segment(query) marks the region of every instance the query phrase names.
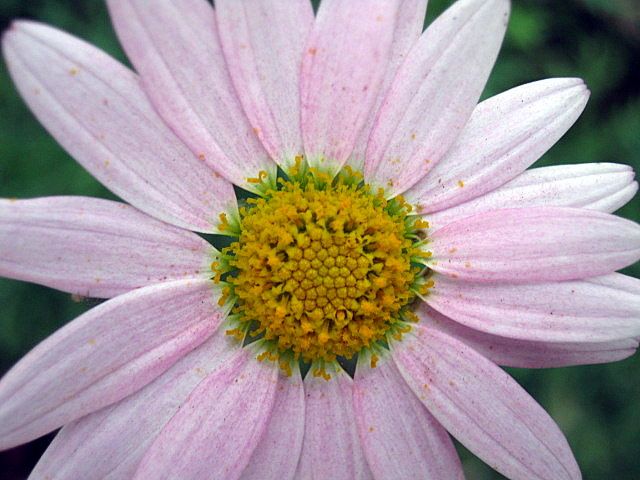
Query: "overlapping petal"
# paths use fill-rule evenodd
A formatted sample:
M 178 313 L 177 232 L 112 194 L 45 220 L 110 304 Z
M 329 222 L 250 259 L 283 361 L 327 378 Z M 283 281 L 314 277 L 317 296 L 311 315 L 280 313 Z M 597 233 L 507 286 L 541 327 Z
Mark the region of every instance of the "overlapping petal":
M 135 475 L 134 479 L 167 479 L 198 480 L 203 478 L 238 479 L 247 465 L 257 445 L 270 418 L 275 396 L 278 373 L 277 363 L 258 363 L 252 350 L 238 349 L 235 354 L 226 364 L 209 375 L 199 384 L 162 430 L 142 460 Z
M 531 340 L 512 338 L 484 332 L 464 325 L 441 314 L 436 310 L 423 303 L 417 311 L 421 324 L 427 328 L 435 328 L 462 341 L 495 363 L 504 366 L 524 368 L 543 368 L 614 362 L 632 356 L 638 347 L 638 340 L 634 338 L 625 338 L 600 342 L 588 341 L 559 342 L 555 341 Z M 606 323 L 609 318 L 603 318 L 601 323 Z
M 392 43 L 390 56 L 385 75 L 372 109 L 367 117 L 366 123 L 359 136 L 348 163 L 359 172 L 363 170 L 366 149 L 371 131 L 378 113 L 400 66 L 406 58 L 410 50 L 418 40 L 422 32 L 425 20 L 425 14 L 427 6 L 427 0 L 403 0 L 400 6 Z
M 147 0 L 109 0 L 108 5 L 117 34 L 129 58 L 141 76 L 146 93 L 164 120 L 191 149 L 195 155 L 225 178 L 244 188 L 252 187 L 246 180 L 257 176 L 259 171 L 273 172 L 275 166 L 262 146 L 254 129 L 247 119 L 233 86 L 220 45 L 213 7 L 205 0 L 183 0 L 179 2 L 156 2 L 150 9 Z
M 533 284 L 496 284 L 461 282 L 439 275 L 434 276 L 435 286 L 424 299 L 428 304 L 445 315 L 469 327 L 492 334 L 527 340 L 559 342 L 598 342 L 640 337 L 640 280 L 619 274 L 610 275 L 582 280 Z
M 611 213 L 626 204 L 637 193 L 638 185 L 634 180 L 634 173 L 632 168 L 626 165 L 607 163 L 593 163 L 591 164 L 562 165 L 539 168 L 528 170 L 497 189 L 454 207 L 426 215 L 431 227 L 436 229 L 460 219 L 491 210 L 503 208 L 516 208 L 542 206 L 560 206 L 591 209 Z
M 394 348 L 393 357 L 401 373 L 413 391 L 439 422 L 468 449 L 499 472 L 513 480 L 542 480 L 581 479 L 581 474 L 564 436 L 552 419 L 508 374 L 468 346 L 438 330 L 415 326 L 412 335 L 407 336 Z
M 476 107 L 462 132 L 445 156 L 429 172 L 424 178 L 404 194 L 408 201 L 416 205 L 420 213 L 430 213 L 459 204 L 491 191 L 522 173 L 560 139 L 577 119 L 586 105 L 589 95 L 583 80 L 559 78 L 543 80 L 514 88 L 481 103 Z
M 241 480 L 261 480 L 268 479 L 289 480 L 294 478 L 303 443 L 305 418 L 305 398 L 303 384 L 299 369 L 296 364 L 291 377 L 280 375 L 276 389 L 276 396 L 271 416 L 260 440 L 255 449 L 247 467 L 242 473 Z
M 310 376 L 305 379 L 306 411 L 304 440 L 296 478 L 315 480 L 327 479 L 342 480 L 359 480 L 372 479 L 373 477 L 365 459 L 357 429 L 352 401 L 353 391 L 353 380 L 343 372 L 332 372 L 332 378 L 328 381 Z
M 212 281 L 204 279 L 189 279 L 160 284 L 138 289 L 110 300 L 94 308 L 64 327 L 37 346 L 7 373 L 0 382 L 0 449 L 8 448 L 31 440 L 83 416 L 122 399 L 143 387 L 168 369 L 179 359 L 205 341 L 216 329 L 227 313 L 217 305 Z
M 220 38 L 229 71 L 239 98 L 249 119 L 262 143 L 273 159 L 281 165 L 290 166 L 295 156 L 304 154 L 300 124 L 300 98 L 299 91 L 300 73 L 305 43 L 314 21 L 314 16 L 311 4 L 308 0 L 296 0 L 284 2 L 276 0 L 217 0 L 215 6 Z
M 506 27 L 510 6 L 507 0 L 461 0 L 456 3 L 430 25 L 400 67 L 380 110 L 367 147 L 364 173 L 367 181 L 385 187 L 389 198 L 407 190 L 423 177 L 447 152 L 466 124 L 479 98 L 498 53 Z
M 314 25 L 305 48 L 300 85 L 302 130 L 307 159 L 313 166 L 325 165 L 335 171 L 347 161 L 364 126 L 380 90 L 392 52 L 394 33 L 403 4 L 403 0 L 324 0 L 320 5 Z
M 105 186 L 135 207 L 166 222 L 195 231 L 216 232 L 217 217 L 220 212 L 235 209 L 236 201 L 231 184 L 218 177 L 181 142 L 162 121 L 149 103 L 134 74 L 100 50 L 59 30 L 36 23 L 16 21 L 3 37 L 3 51 L 11 74 L 19 91 L 40 121 L 68 152 Z
M 395 364 L 389 359 L 384 359 L 374 368 L 370 368 L 360 356 L 354 381 L 354 410 L 363 449 L 374 478 L 382 480 L 387 479 L 464 479 L 462 468 L 455 448 L 448 434 L 419 401 L 410 389 L 400 374 Z
M 35 282 L 64 291 L 89 297 L 111 297 L 145 285 L 184 278 L 212 276 L 208 266 L 215 254 L 215 249 L 200 237 L 190 232 L 159 222 L 123 203 L 84 197 L 44 197 L 31 200 L 0 200 L 0 274 L 6 277 Z
M 592 210 L 554 207 L 533 207 L 495 210 L 486 212 L 451 223 L 435 231 L 430 237 L 431 242 L 427 247 L 433 254 L 427 263 L 433 270 L 453 278 L 470 281 L 527 283 L 570 280 L 608 274 L 631 264 L 640 259 L 640 226 L 634 222 L 608 214 Z
M 208 375 L 225 365 L 237 352 L 239 344 L 221 331 L 213 335 L 199 347 L 175 363 L 169 370 L 139 391 L 112 405 L 69 424 L 60 431 L 36 466 L 30 478 L 39 479 L 50 477 L 59 480 L 72 480 L 96 478 L 114 480 L 118 479 L 127 480 L 133 477 L 141 460 L 159 433 L 180 408 L 191 393 Z

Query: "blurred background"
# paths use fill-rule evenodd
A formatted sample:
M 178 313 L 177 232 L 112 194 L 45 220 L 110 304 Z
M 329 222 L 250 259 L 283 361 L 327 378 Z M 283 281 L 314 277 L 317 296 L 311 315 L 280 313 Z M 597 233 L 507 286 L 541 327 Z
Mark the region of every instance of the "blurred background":
M 592 93 L 587 109 L 574 128 L 535 165 L 593 162 L 621 162 L 640 168 L 640 0 L 513 0 L 512 16 L 502 51 L 484 95 L 490 96 L 517 85 L 546 77 L 575 76 L 584 78 Z M 621 362 L 606 365 L 540 370 L 509 369 L 518 381 L 547 409 L 566 435 L 587 480 L 640 480 L 640 354 Z M 86 195 L 115 198 L 69 157 L 35 120 L 17 94 L 3 62 L 0 66 L 0 196 L 25 198 L 47 195 Z M 4 372 L 37 343 L 70 320 L 99 302 L 93 300 L 79 299 L 47 288 L 0 278 L 0 374 Z M 127 63 L 109 23 L 104 3 L 99 0 L 0 0 L 0 27 L 4 30 L 13 18 L 31 18 L 57 26 L 89 41 Z M 30 444 L 0 453 L 0 480 L 25 479 L 51 439 L 53 433 Z M 503 478 L 458 445 L 468 478 L 476 480 Z M 640 197 L 636 198 L 618 213 L 636 221 L 640 220 Z M 447 0 L 431 0 L 426 24 L 453 2 Z M 623 272 L 640 278 L 640 264 Z

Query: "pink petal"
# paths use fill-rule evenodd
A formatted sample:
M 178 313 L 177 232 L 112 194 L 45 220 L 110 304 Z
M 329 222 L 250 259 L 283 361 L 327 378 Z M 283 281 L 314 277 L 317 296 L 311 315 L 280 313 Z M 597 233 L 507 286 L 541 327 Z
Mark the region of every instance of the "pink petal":
M 321 165 L 326 161 L 328 167 L 335 170 L 348 159 L 374 105 L 383 81 L 392 51 L 395 30 L 403 0 L 324 0 L 320 5 L 315 23 L 306 45 L 301 78 L 302 133 L 307 157 L 312 165 Z
M 85 415 L 117 401 L 138 390 L 164 372 L 180 358 L 200 344 L 214 332 L 226 314 L 215 302 L 213 282 L 204 280 L 183 280 L 155 285 L 132 291 L 101 304 L 64 327 L 37 346 L 4 376 L 0 384 L 0 449 L 8 448 L 31 440 Z
M 498 53 L 506 27 L 510 8 L 508 0 L 459 0 L 427 29 L 401 66 L 379 113 L 366 150 L 365 176 L 369 182 L 383 186 L 391 197 L 403 192 L 420 180 L 447 152 L 466 124 L 479 98 Z
M 437 330 L 414 326 L 414 335 L 408 335 L 394 348 L 393 357 L 401 373 L 416 395 L 442 425 L 467 448 L 493 468 L 513 480 L 543 479 L 548 480 L 581 479 L 580 471 L 564 436 L 552 419 L 512 378 L 490 361 L 461 342 Z
M 246 349 L 238 349 L 237 354 L 221 368 L 211 374 L 198 385 L 183 405 L 163 429 L 144 457 L 134 478 L 139 479 L 179 479 L 183 480 L 208 478 L 217 479 L 238 479 L 247 465 L 271 415 L 277 385 L 278 367 L 275 363 L 262 364 L 255 359 L 255 354 Z
M 433 167 L 429 174 L 404 194 L 411 203 L 422 205 L 421 213 L 433 212 L 454 206 L 491 191 L 517 176 L 532 164 L 566 133 L 584 110 L 589 94 L 582 80 L 560 78 L 539 81 L 518 87 L 484 101 L 477 106 L 464 129 L 444 158 Z
M 359 172 L 363 170 L 366 148 L 378 112 L 387 94 L 400 65 L 404 62 L 410 50 L 418 40 L 423 30 L 427 5 L 427 0 L 403 0 L 402 6 L 400 6 L 388 63 L 383 81 L 373 107 L 367 117 L 365 126 L 360 133 L 353 152 L 348 163 Z
M 364 480 L 373 478 L 365 459 L 357 429 L 352 401 L 353 391 L 353 380 L 343 372 L 331 371 L 332 378 L 328 381 L 313 377 L 310 373 L 305 379 L 306 410 L 304 442 L 296 476 L 301 479 Z
M 102 52 L 80 40 L 60 31 L 37 23 L 15 22 L 3 39 L 3 51 L 11 74 L 21 94 L 36 116 L 65 149 L 105 186 L 131 204 L 152 216 L 181 227 L 204 232 L 217 232 L 218 213 L 236 208 L 232 185 L 218 177 L 189 151 L 158 117 L 143 93 L 134 74 Z
M 299 370 L 295 369 L 291 377 L 279 376 L 274 406 L 269 421 L 248 465 L 241 477 L 244 480 L 264 480 L 268 479 L 289 480 L 293 479 L 295 474 L 303 444 L 305 417 L 305 399 L 303 383 Z
M 145 285 L 189 277 L 212 277 L 208 266 L 215 256 L 215 249 L 197 235 L 168 225 L 153 219 L 125 204 L 86 197 L 49 197 L 30 200 L 0 200 L 0 275 L 41 284 L 64 291 L 90 297 L 111 297 Z
M 246 180 L 257 176 L 259 171 L 274 172 L 275 166 L 265 151 L 243 111 L 229 76 L 219 41 L 213 8 L 206 0 L 183 0 L 179 2 L 154 2 L 153 7 L 147 0 L 108 0 L 108 6 L 116 32 L 129 58 L 141 76 L 147 95 L 165 121 L 198 157 L 231 182 L 246 189 L 250 186 Z
M 428 248 L 433 254 L 427 264 L 436 271 L 453 278 L 482 282 L 507 282 L 526 283 L 569 280 L 607 274 L 632 264 L 640 258 L 640 226 L 634 222 L 605 213 L 583 209 L 552 207 L 533 207 L 488 211 L 447 225 L 433 232 Z
M 611 274 L 606 276 L 582 280 L 536 284 L 512 285 L 461 282 L 439 275 L 434 276 L 435 286 L 424 299 L 428 304 L 443 314 L 471 328 L 493 334 L 526 340 L 557 342 L 597 342 L 617 340 L 640 336 L 640 280 L 619 274 Z
M 300 118 L 299 84 L 304 45 L 313 24 L 314 14 L 309 0 L 296 0 L 285 2 L 270 0 L 219 0 L 215 2 L 220 39 L 232 80 L 245 111 L 267 151 L 281 165 L 290 167 L 295 156 L 303 154 Z
M 632 199 L 638 189 L 638 184 L 634 180 L 634 172 L 630 166 L 608 163 L 593 163 L 591 164 L 563 165 L 539 168 L 526 171 L 504 185 L 493 191 L 456 206 L 427 215 L 431 228 L 438 228 L 463 218 L 487 211 L 503 208 L 516 208 L 542 206 L 561 206 L 592 209 L 612 213 Z
M 191 393 L 207 375 L 225 365 L 238 352 L 238 344 L 222 332 L 213 335 L 200 346 L 175 363 L 172 367 L 144 388 L 116 403 L 67 425 L 61 430 L 38 463 L 31 477 L 37 479 L 50 477 L 59 480 L 71 480 L 97 478 L 120 479 L 131 479 L 144 455 L 162 429 L 180 408 Z
M 382 359 L 375 368 L 370 368 L 366 361 L 359 361 L 354 382 L 354 408 L 360 436 L 367 461 L 375 478 L 400 480 L 405 479 L 464 479 L 464 474 L 455 448 L 448 434 L 424 407 L 405 382 L 394 363 L 388 359 Z
M 466 326 L 443 315 L 425 304 L 421 304 L 417 312 L 420 318 L 421 325 L 427 328 L 434 328 L 460 340 L 497 364 L 511 367 L 530 368 L 543 368 L 614 362 L 632 356 L 638 347 L 638 339 L 629 338 L 599 342 L 580 341 L 570 342 L 558 342 L 515 339 L 483 332 Z

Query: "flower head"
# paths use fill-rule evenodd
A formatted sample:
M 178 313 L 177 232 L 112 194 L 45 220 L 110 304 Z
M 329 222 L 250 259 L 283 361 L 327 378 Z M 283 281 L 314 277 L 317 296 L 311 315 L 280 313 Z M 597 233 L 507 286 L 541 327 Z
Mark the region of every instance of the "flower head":
M 348 169 L 335 177 L 315 170 L 301 172 L 299 167 L 291 173 L 291 180 L 280 180 L 278 189 L 266 189 L 262 198 L 248 200 L 248 207 L 241 208 L 238 239 L 223 251 L 222 259 L 213 266 L 218 280 L 225 279 L 226 295 L 219 301 L 223 305 L 230 299 L 237 299 L 234 311 L 238 327 L 229 331 L 241 340 L 247 335 L 261 338 L 267 350 L 261 357 L 278 360 L 288 374 L 292 371 L 289 362 L 301 360 L 313 364 L 313 374 L 330 378 L 323 365 L 340 357 L 348 359 L 365 349 L 384 341 L 387 335 L 399 335 L 408 328 L 403 323 L 416 319 L 410 308 L 417 291 L 427 293 L 421 267 L 415 263 L 425 254 L 420 248 L 419 228 L 428 225 L 415 216 L 409 217 L 410 207 L 402 198 L 387 201 L 381 188 L 375 193 Z
M 32 22 L 16 22 L 3 37 L 3 51 L 14 81 L 32 110 L 53 135 L 86 169 L 129 204 L 79 197 L 0 201 L 0 274 L 77 294 L 108 299 L 46 339 L 0 381 L 0 447 L 8 448 L 63 427 L 35 469 L 35 478 L 345 478 L 463 478 L 462 469 L 449 434 L 508 478 L 577 479 L 581 473 L 562 433 L 543 409 L 498 366 L 541 367 L 613 361 L 633 354 L 640 334 L 640 282 L 614 272 L 640 259 L 640 226 L 611 214 L 638 191 L 630 168 L 610 163 L 526 169 L 560 138 L 582 112 L 589 93 L 580 79 L 549 79 L 521 86 L 477 104 L 504 35 L 510 6 L 507 0 L 459 0 L 421 34 L 426 0 L 323 0 L 315 17 L 307 0 L 216 0 L 216 11 L 204 0 L 156 3 L 151 9 L 143 0 L 108 0 L 112 21 L 137 74 L 85 43 L 55 29 Z M 226 235 L 229 245 L 218 250 L 193 232 Z M 234 185 L 247 193 L 236 198 Z

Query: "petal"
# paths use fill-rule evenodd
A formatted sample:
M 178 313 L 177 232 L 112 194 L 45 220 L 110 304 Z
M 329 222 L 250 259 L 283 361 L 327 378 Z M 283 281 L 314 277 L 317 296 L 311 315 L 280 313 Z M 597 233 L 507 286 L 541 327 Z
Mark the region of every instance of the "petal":
M 309 373 L 305 379 L 306 409 L 304 442 L 297 472 L 295 478 L 314 480 L 361 480 L 373 478 L 364 456 L 357 431 L 352 400 L 353 382 L 347 374 L 338 371 L 331 372 L 332 378 L 328 381 L 314 377 Z
M 420 318 L 421 325 L 427 328 L 434 328 L 460 340 L 495 363 L 504 366 L 526 368 L 544 368 L 603 363 L 618 361 L 633 355 L 638 347 L 638 339 L 629 338 L 599 342 L 580 341 L 568 342 L 559 342 L 516 339 L 484 332 L 468 327 L 445 316 L 425 304 L 421 304 L 417 312 Z
M 295 156 L 304 154 L 300 124 L 300 108 L 299 85 L 304 46 L 314 20 L 313 10 L 309 0 L 294 0 L 286 2 L 270 0 L 217 0 L 215 4 L 220 38 L 229 71 L 239 98 L 252 125 L 256 127 L 258 136 L 271 156 L 282 166 L 292 166 Z
M 583 209 L 552 207 L 533 207 L 488 211 L 450 224 L 434 232 L 429 247 L 433 254 L 427 263 L 433 270 L 451 277 L 480 282 L 503 282 L 527 283 L 578 279 L 607 274 L 632 264 L 640 258 L 640 226 L 634 222 L 605 213 Z
M 375 102 L 387 69 L 391 54 L 395 28 L 401 15 L 402 0 L 323 0 L 320 5 L 314 26 L 308 39 L 303 60 L 300 87 L 302 129 L 305 151 L 311 165 L 322 165 L 324 161 L 331 170 L 342 166 L 351 154 L 358 137 Z
M 302 378 L 297 367 L 290 378 L 280 375 L 278 383 L 274 405 L 270 419 L 247 467 L 240 477 L 244 480 L 264 480 L 268 479 L 289 480 L 293 479 L 295 474 L 303 444 L 305 417 L 305 398 Z
M 82 41 L 55 29 L 34 22 L 15 22 L 3 39 L 3 51 L 11 74 L 23 98 L 41 122 L 66 150 L 106 187 L 139 209 L 157 218 L 181 227 L 204 232 L 216 232 L 217 216 L 222 211 L 235 210 L 235 198 L 232 185 L 217 176 L 190 152 L 159 118 L 144 95 L 134 74 L 107 55 Z
M 228 180 L 244 188 L 248 188 L 247 178 L 255 178 L 259 171 L 273 172 L 276 166 L 270 159 L 245 116 L 229 76 L 219 41 L 213 8 L 206 0 L 183 0 L 179 2 L 155 2 L 152 8 L 147 0 L 109 0 L 108 5 L 114 27 L 126 53 L 141 76 L 145 90 L 151 101 L 165 121 L 199 158 Z
M 464 475 L 457 452 L 448 434 L 419 401 L 403 379 L 394 363 L 388 359 L 382 359 L 375 368 L 371 368 L 361 355 L 357 366 L 354 384 L 354 409 L 360 436 L 367 461 L 375 478 L 382 479 L 464 479 Z
M 89 297 L 112 297 L 142 286 L 189 277 L 211 277 L 209 266 L 216 253 L 214 248 L 197 235 L 157 221 L 125 204 L 86 197 L 49 197 L 30 200 L 0 200 L 0 275 L 41 284 L 64 291 Z
M 605 276 L 582 280 L 524 285 L 499 285 L 456 281 L 440 275 L 433 276 L 435 284 L 425 298 L 428 304 L 443 314 L 471 328 L 493 334 L 526 340 L 557 342 L 597 342 L 617 340 L 640 336 L 640 280 L 619 274 L 612 274 Z
M 138 390 L 165 371 L 180 358 L 200 344 L 214 332 L 227 313 L 216 304 L 213 283 L 209 280 L 181 280 L 142 288 L 114 298 L 94 308 L 61 329 L 36 347 L 5 375 L 0 384 L 0 449 L 8 448 L 31 440 L 85 415 L 117 401 Z
M 406 336 L 401 344 L 394 347 L 393 357 L 401 373 L 416 395 L 442 425 L 467 448 L 497 471 L 513 480 L 540 480 L 581 479 L 580 471 L 564 436 L 552 419 L 512 378 L 494 364 L 461 342 L 437 330 L 414 326 L 413 335 Z
M 238 351 L 239 344 L 223 333 L 216 333 L 193 351 L 175 363 L 170 369 L 139 391 L 114 404 L 65 426 L 55 438 L 36 466 L 30 478 L 39 479 L 51 477 L 57 480 L 71 480 L 96 478 L 121 479 L 131 479 L 144 455 L 159 433 L 178 410 L 196 387 L 207 375 L 225 365 Z
M 565 134 L 584 110 L 589 94 L 582 80 L 558 78 L 539 81 L 518 87 L 484 101 L 477 106 L 464 129 L 442 160 L 435 165 L 428 175 L 410 189 L 404 196 L 411 203 L 424 205 L 420 213 L 435 212 L 464 202 L 491 191 L 517 176 L 532 164 Z
M 391 46 L 391 52 L 383 81 L 373 107 L 367 117 L 365 126 L 361 131 L 350 159 L 349 164 L 358 171 L 363 171 L 366 148 L 377 114 L 388 92 L 392 82 L 400 66 L 406 58 L 410 50 L 418 40 L 423 30 L 427 5 L 427 0 L 402 0 L 402 4 L 399 8 L 399 12 Z
M 503 208 L 517 208 L 543 206 L 560 206 L 591 209 L 611 213 L 624 205 L 634 196 L 638 189 L 638 184 L 634 180 L 633 168 L 625 165 L 609 163 L 594 163 L 590 164 L 562 165 L 539 168 L 526 171 L 504 185 L 493 191 L 456 206 L 427 215 L 431 228 L 438 228 L 463 218 L 487 211 Z
M 510 5 L 508 0 L 460 0 L 429 26 L 398 71 L 379 113 L 371 134 L 366 152 L 365 175 L 367 181 L 383 186 L 391 197 L 408 189 L 427 173 L 447 152 L 466 124 L 479 98 L 497 56 L 506 28 Z
M 221 368 L 211 374 L 199 384 L 179 410 L 163 429 L 144 457 L 134 478 L 139 479 L 193 479 L 212 478 L 237 479 L 248 463 L 270 417 L 274 401 L 279 367 L 274 363 L 264 364 L 256 360 L 255 355 L 249 349 L 238 349 L 236 355 Z

